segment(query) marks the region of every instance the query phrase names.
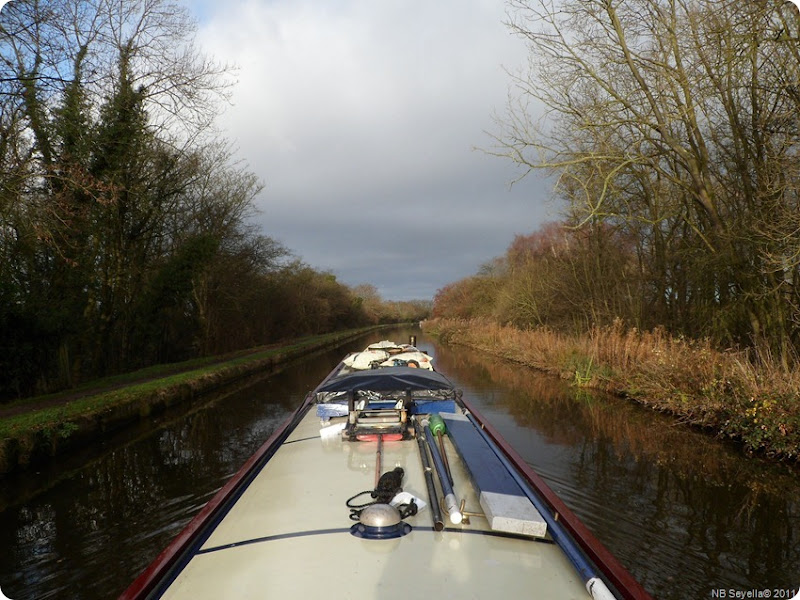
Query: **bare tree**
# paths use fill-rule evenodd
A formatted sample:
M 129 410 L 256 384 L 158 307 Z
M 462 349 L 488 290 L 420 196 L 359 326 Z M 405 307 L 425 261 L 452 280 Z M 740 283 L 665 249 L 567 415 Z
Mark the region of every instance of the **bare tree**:
M 558 175 L 558 190 L 568 201 L 575 226 L 599 220 L 618 225 L 637 237 L 642 266 L 654 287 L 650 303 L 661 305 L 660 315 L 670 317 L 672 327 L 693 334 L 714 334 L 725 343 L 767 340 L 772 349 L 788 357 L 791 347 L 800 344 L 794 283 L 797 273 L 798 220 L 786 216 L 797 213 L 798 75 L 797 14 L 789 4 L 776 1 L 753 3 L 701 0 L 511 0 L 508 26 L 529 44 L 530 70 L 513 78 L 512 102 L 499 123 L 496 152 L 529 169 L 546 169 Z M 529 108 L 543 107 L 545 118 L 536 122 Z
M 231 157 L 207 144 L 213 119 L 230 86 L 226 68 L 206 59 L 193 45 L 195 26 L 186 9 L 170 0 L 36 0 L 10 3 L 0 14 L 0 202 L 0 296 L 0 331 L 9 331 L 8 343 L 28 344 L 25 340 L 37 336 L 46 356 L 18 357 L 29 379 L 69 385 L 77 377 L 121 369 L 135 355 L 149 361 L 133 331 L 146 331 L 155 318 L 143 304 L 155 298 L 152 285 L 172 296 L 165 305 L 181 306 L 177 313 L 183 316 L 192 286 L 162 286 L 159 272 L 197 273 L 209 259 L 208 254 L 236 232 L 260 186 L 253 176 L 223 162 Z M 208 230 L 191 235 L 204 219 L 215 229 L 210 240 Z M 26 323 L 27 333 L 13 332 L 10 324 Z

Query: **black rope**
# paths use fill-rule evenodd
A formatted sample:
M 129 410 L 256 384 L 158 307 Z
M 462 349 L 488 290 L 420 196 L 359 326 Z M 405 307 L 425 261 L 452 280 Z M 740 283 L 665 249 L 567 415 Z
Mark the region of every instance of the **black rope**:
M 413 498 L 409 503 L 406 503 L 398 505 L 397 508 L 399 512 L 402 520 L 410 516 L 416 515 L 418 511 L 418 506 Z
M 374 490 L 367 490 L 357 493 L 346 501 L 346 506 L 351 509 L 350 514 L 350 519 L 357 522 L 360 518 L 361 511 L 365 508 L 374 504 L 388 504 L 398 493 L 402 491 L 402 479 L 405 471 L 400 467 L 396 468 L 381 475 Z M 416 504 L 413 500 L 410 503 L 397 506 L 402 518 L 415 514 L 417 510 Z M 354 504 L 353 501 L 357 498 L 368 493 L 372 500 L 362 504 Z
M 360 492 L 348 499 L 346 502 L 347 507 L 353 509 L 362 509 L 366 507 L 376 503 L 374 490 L 367 490 Z M 360 496 L 364 495 L 368 493 L 373 500 L 367 502 L 362 504 L 351 504 L 352 501 Z

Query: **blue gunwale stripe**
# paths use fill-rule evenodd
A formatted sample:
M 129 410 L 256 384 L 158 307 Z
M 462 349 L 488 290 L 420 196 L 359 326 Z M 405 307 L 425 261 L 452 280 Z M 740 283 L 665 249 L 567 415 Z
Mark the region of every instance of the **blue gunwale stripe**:
M 303 438 L 300 438 L 292 440 L 287 440 L 280 445 L 284 446 L 296 443 L 322 439 L 320 435 L 314 435 L 316 436 L 311 436 Z
M 341 528 L 323 529 L 293 532 L 255 538 L 207 548 L 196 551 L 194 555 L 198 556 L 249 545 L 296 538 L 346 533 L 350 533 L 350 527 Z M 442 532 L 437 532 L 431 527 L 413 526 L 413 531 L 424 532 L 446 533 L 481 535 L 521 540 L 531 542 L 550 544 L 555 544 L 552 540 L 544 538 L 536 538 L 495 531 L 472 530 L 447 528 Z
M 335 528 L 333 529 L 324 529 L 294 532 L 269 536 L 260 537 L 207 548 L 199 550 L 194 554 L 197 556 L 247 545 L 255 544 L 294 538 L 342 533 L 349 533 L 349 528 Z

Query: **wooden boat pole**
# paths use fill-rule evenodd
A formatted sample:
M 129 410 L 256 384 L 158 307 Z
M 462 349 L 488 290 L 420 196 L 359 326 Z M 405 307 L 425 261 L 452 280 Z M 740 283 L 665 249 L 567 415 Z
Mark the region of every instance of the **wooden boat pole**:
M 441 513 L 439 498 L 437 494 L 433 478 L 432 468 L 429 461 L 427 451 L 422 436 L 423 434 L 420 428 L 419 423 L 415 421 L 416 438 L 418 445 L 427 487 L 429 503 L 432 513 L 433 526 L 435 531 L 441 531 L 445 528 Z
M 382 453 L 383 435 L 379 433 L 377 436 L 376 468 L 375 475 L 375 489 L 377 489 L 379 480 L 381 475 L 382 465 Z

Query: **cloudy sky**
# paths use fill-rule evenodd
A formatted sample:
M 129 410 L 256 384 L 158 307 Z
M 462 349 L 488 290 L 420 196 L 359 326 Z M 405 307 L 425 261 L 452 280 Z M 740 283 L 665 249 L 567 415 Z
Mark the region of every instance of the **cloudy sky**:
M 523 41 L 512 37 L 504 26 L 504 0 L 318 0 L 187 0 L 200 21 L 199 44 L 208 54 L 239 66 L 232 104 L 219 121 L 225 135 L 237 145 L 240 156 L 267 185 L 257 201 L 264 233 L 277 239 L 314 268 L 329 270 L 348 286 L 371 282 L 387 300 L 432 298 L 438 288 L 475 272 L 481 264 L 503 253 L 515 234 L 532 232 L 545 220 L 557 218 L 557 209 L 550 199 L 550 185 L 535 175 L 509 187 L 519 172 L 514 165 L 474 148 L 492 146 L 486 131 L 496 130 L 492 116 L 504 111 L 510 80 L 504 69 L 516 70 L 527 62 Z

